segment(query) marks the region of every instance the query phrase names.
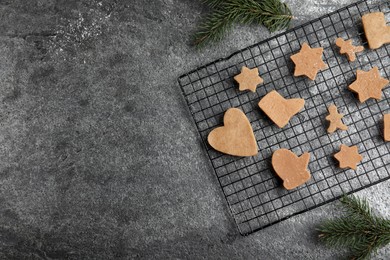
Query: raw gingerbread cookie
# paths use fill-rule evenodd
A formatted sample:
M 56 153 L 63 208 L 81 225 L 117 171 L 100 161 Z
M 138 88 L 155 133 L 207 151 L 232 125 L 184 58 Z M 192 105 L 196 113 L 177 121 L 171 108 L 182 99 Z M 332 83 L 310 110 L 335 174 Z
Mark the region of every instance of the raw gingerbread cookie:
M 315 80 L 317 74 L 319 70 L 324 69 L 328 67 L 322 60 L 323 48 L 311 48 L 307 43 L 303 43 L 302 47 L 299 53 L 292 55 L 291 58 L 296 66 L 295 69 L 294 76 L 298 76 L 305 75 L 312 80 Z
M 349 147 L 343 144 L 342 144 L 340 148 L 340 151 L 333 156 L 339 161 L 339 167 L 342 168 L 350 168 L 355 170 L 357 169 L 357 165 L 363 158 L 358 152 L 358 148 L 357 146 L 353 146 Z
M 288 124 L 289 120 L 303 108 L 305 103 L 304 99 L 295 98 L 291 99 L 286 99 L 281 96 L 277 91 L 273 90 L 263 97 L 258 104 L 259 106 L 276 125 L 281 128 Z
M 390 26 L 386 26 L 386 21 L 384 13 L 380 12 L 376 12 L 374 13 L 370 13 L 363 15 L 362 20 L 365 33 L 370 49 L 376 49 L 382 46 L 383 44 L 390 43 Z
M 367 72 L 361 70 L 357 70 L 357 77 L 356 81 L 349 85 L 349 89 L 358 94 L 359 101 L 362 103 L 371 98 L 377 99 L 381 99 L 382 93 L 382 89 L 390 82 L 386 79 L 381 77 L 379 72 L 378 67 L 374 67 L 374 68 Z
M 390 141 L 390 114 L 385 114 L 383 119 L 384 121 L 384 140 L 386 141 Z
M 273 153 L 272 158 L 272 164 L 274 169 L 276 173 L 283 181 L 283 186 L 288 190 L 293 189 L 303 184 L 308 181 L 311 177 L 310 173 L 307 169 L 310 158 L 310 154 L 306 152 L 299 157 L 289 150 L 285 149 L 279 149 Z
M 224 126 L 213 129 L 208 136 L 208 142 L 214 149 L 226 154 L 237 156 L 253 156 L 257 154 L 258 150 L 257 143 L 254 136 L 252 128 L 249 121 L 244 113 L 239 109 L 235 108 L 231 108 L 226 111 L 223 119 L 224 123 Z
M 329 113 L 329 114 L 326 118 L 330 123 L 328 129 L 327 128 L 328 133 L 332 133 L 338 129 L 345 130 L 349 129 L 348 128 L 342 121 L 343 114 L 338 113 L 337 107 L 333 104 L 328 107 Z
M 234 78 L 239 84 L 239 90 L 241 91 L 245 90 L 249 90 L 253 92 L 257 91 L 256 90 L 257 85 L 263 83 L 263 79 L 259 76 L 258 68 L 256 68 L 250 69 L 244 66 L 243 66 L 241 70 L 241 73 L 235 76 Z
M 336 44 L 339 48 L 340 46 L 340 54 L 347 54 L 348 60 L 351 61 L 355 61 L 356 57 L 356 53 L 362 52 L 364 49 L 364 47 L 362 46 L 354 46 L 351 39 L 346 41 L 345 41 L 341 38 L 337 38 L 336 40 Z

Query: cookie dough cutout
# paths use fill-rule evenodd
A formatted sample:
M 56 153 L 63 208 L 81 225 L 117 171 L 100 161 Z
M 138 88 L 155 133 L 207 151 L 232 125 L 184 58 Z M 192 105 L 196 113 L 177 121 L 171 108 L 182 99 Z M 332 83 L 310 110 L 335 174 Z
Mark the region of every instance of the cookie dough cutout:
M 305 103 L 304 99 L 296 98 L 290 99 L 286 99 L 281 96 L 277 91 L 273 90 L 261 99 L 258 105 L 273 122 L 280 128 L 282 128 L 288 124 L 289 120 L 303 108 Z
M 385 114 L 383 118 L 384 124 L 384 140 L 386 141 L 390 141 L 390 114 Z
M 234 79 L 238 82 L 240 91 L 249 90 L 253 92 L 255 92 L 258 85 L 262 83 L 263 83 L 263 79 L 259 76 L 258 68 L 256 68 L 250 69 L 244 66 L 243 66 L 241 70 L 241 73 L 235 76 Z
M 329 126 L 327 130 L 328 133 L 332 133 L 336 131 L 338 129 L 343 130 L 347 130 L 348 128 L 342 121 L 341 119 L 343 118 L 343 114 L 338 113 L 337 107 L 333 104 L 328 107 L 329 113 L 329 114 L 326 118 L 329 122 Z
M 294 76 L 299 76 L 303 75 L 307 76 L 310 80 L 315 80 L 316 76 L 319 71 L 328 67 L 322 60 L 323 48 L 311 48 L 307 43 L 303 43 L 302 47 L 299 53 L 292 55 L 291 58 L 295 65 L 295 69 Z
M 340 54 L 346 54 L 348 58 L 349 61 L 355 61 L 356 59 L 356 53 L 362 52 L 364 49 L 364 47 L 362 46 L 354 46 L 351 39 L 346 41 L 343 41 L 345 40 L 341 38 L 337 38 L 336 40 L 336 44 L 339 48 L 340 46 Z
M 384 44 L 390 43 L 390 26 L 386 26 L 386 21 L 384 13 L 380 12 L 373 12 L 375 13 L 370 13 L 363 15 L 362 20 L 365 33 L 370 49 L 375 49 L 379 48 Z
M 389 81 L 380 75 L 378 67 L 375 67 L 369 71 L 357 70 L 357 80 L 347 87 L 352 91 L 358 94 L 359 101 L 362 103 L 371 98 L 380 100 L 382 96 L 382 89 L 388 85 Z
M 333 156 L 339 161 L 339 167 L 344 169 L 345 168 L 349 168 L 355 170 L 357 169 L 357 165 L 363 158 L 358 152 L 358 148 L 357 146 L 353 146 L 349 147 L 343 144 L 342 144 L 340 148 L 340 151 Z
M 258 152 L 258 148 L 256 140 L 251 126 L 249 121 L 244 113 L 239 109 L 235 108 L 231 108 L 226 111 L 223 119 L 224 123 L 224 126 L 213 129 L 208 136 L 208 143 L 216 150 L 226 154 L 237 156 L 255 156 Z
M 311 177 L 310 173 L 307 169 L 310 158 L 310 154 L 306 152 L 299 157 L 289 150 L 287 149 L 279 149 L 273 153 L 272 158 L 272 164 L 274 169 L 276 173 L 283 181 L 283 185 L 286 190 L 291 190 L 307 182 Z

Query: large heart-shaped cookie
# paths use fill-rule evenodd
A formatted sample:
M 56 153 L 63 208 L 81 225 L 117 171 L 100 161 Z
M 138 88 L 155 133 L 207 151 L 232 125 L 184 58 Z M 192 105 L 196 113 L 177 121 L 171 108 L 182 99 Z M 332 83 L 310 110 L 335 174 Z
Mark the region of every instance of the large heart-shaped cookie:
M 236 108 L 230 108 L 225 112 L 224 119 L 224 126 L 213 129 L 208 136 L 208 142 L 214 149 L 226 154 L 237 156 L 253 156 L 257 154 L 258 150 L 256 139 L 255 139 L 252 128 L 249 121 L 245 115 L 242 111 Z

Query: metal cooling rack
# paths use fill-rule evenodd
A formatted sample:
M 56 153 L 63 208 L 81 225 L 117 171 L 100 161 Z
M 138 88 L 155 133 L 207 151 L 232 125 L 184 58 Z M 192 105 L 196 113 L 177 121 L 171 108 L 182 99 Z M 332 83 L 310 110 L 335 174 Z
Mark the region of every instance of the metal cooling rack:
M 390 178 L 390 173 L 386 166 L 390 161 L 390 143 L 385 143 L 382 136 L 382 114 L 390 111 L 390 87 L 384 89 L 382 101 L 370 100 L 360 105 L 358 98 L 346 88 L 356 79 L 356 69 L 367 70 L 377 65 L 383 77 L 390 78 L 390 45 L 386 45 L 376 50 L 369 50 L 362 28 L 361 16 L 370 12 L 380 11 L 385 13 L 387 21 L 390 21 L 390 1 L 374 5 L 362 1 L 346 7 L 237 52 L 224 59 L 220 59 L 181 76 L 179 82 L 209 157 L 240 233 L 245 235 L 271 225 L 339 198 L 342 194 L 354 192 Z M 212 149 L 207 142 L 207 136 L 212 129 L 222 125 L 224 112 L 231 107 L 240 108 L 250 120 L 259 148 L 258 156 L 244 158 L 224 155 Z M 280 148 L 287 148 L 299 155 L 306 151 L 311 153 L 309 168 L 313 178 L 295 190 L 288 191 L 283 188 L 280 181 L 273 172 L 271 162 L 272 152 Z M 285 128 L 279 129 L 256 105 L 264 95 L 274 89 L 287 98 L 305 98 L 305 108 L 293 118 Z M 293 77 L 294 65 L 290 59 L 291 55 L 298 52 L 303 42 L 308 42 L 311 47 L 324 47 L 324 60 L 330 68 L 320 71 L 314 82 L 302 77 Z M 338 169 L 338 163 L 332 158 L 342 143 L 349 145 L 357 145 L 364 158 L 356 171 Z M 251 68 L 257 67 L 265 83 L 257 87 L 256 93 L 248 92 L 239 92 L 233 77 L 239 73 L 243 65 Z M 338 107 L 340 113 L 345 114 L 343 121 L 349 127 L 348 131 L 338 131 L 333 134 L 327 134 L 327 106 L 333 103 Z M 348 63 L 346 56 L 339 54 L 339 48 L 334 44 L 337 37 L 353 40 L 354 44 L 365 45 L 365 51 L 358 54 L 357 61 Z

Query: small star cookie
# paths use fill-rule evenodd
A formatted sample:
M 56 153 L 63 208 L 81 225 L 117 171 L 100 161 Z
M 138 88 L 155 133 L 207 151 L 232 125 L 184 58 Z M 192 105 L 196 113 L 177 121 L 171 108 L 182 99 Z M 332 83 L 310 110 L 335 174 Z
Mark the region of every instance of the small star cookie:
M 355 61 L 356 59 L 356 53 L 362 52 L 364 49 L 364 47 L 362 46 L 354 46 L 351 39 L 346 41 L 343 41 L 345 40 L 341 38 L 337 38 L 336 40 L 336 44 L 339 48 L 340 46 L 340 54 L 346 54 L 348 58 L 349 61 Z
M 328 129 L 327 128 L 328 133 L 332 133 L 336 131 L 338 129 L 345 130 L 349 129 L 348 128 L 342 121 L 343 114 L 338 113 L 337 107 L 333 104 L 328 107 L 329 113 L 329 114 L 326 118 L 330 123 Z
M 352 91 L 358 94 L 359 101 L 362 103 L 371 98 L 377 99 L 381 99 L 382 94 L 382 90 L 390 81 L 381 77 L 379 72 L 378 67 L 375 67 L 368 72 L 360 70 L 357 70 L 357 80 L 347 87 Z
M 239 84 L 239 89 L 240 91 L 249 90 L 255 93 L 257 85 L 263 83 L 263 79 L 259 76 L 258 68 L 256 68 L 250 69 L 244 66 L 243 66 L 241 70 L 241 73 L 235 76 L 234 78 Z
M 340 148 L 340 151 L 333 156 L 339 161 L 339 167 L 342 168 L 350 168 L 355 170 L 357 169 L 357 165 L 363 158 L 358 152 L 358 148 L 357 146 L 353 146 L 349 147 L 343 144 L 342 144 Z
M 295 69 L 294 76 L 298 76 L 305 75 L 312 80 L 315 80 L 317 74 L 319 70 L 324 69 L 328 67 L 322 60 L 323 48 L 311 48 L 307 43 L 303 43 L 302 47 L 299 53 L 292 55 L 291 58 L 295 65 Z

